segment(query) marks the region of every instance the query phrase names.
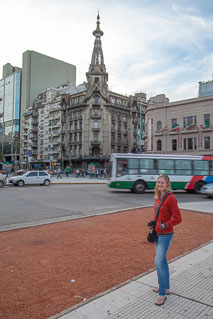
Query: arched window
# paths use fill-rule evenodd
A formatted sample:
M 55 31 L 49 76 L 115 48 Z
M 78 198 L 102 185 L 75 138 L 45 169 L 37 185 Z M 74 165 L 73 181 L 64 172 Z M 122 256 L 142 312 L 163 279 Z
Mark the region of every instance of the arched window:
M 162 141 L 161 140 L 157 140 L 157 151 L 162 151 Z
M 162 128 L 162 123 L 163 122 L 159 121 L 157 123 L 157 131 L 160 131 Z
M 99 104 L 99 97 L 100 96 L 96 95 L 94 97 L 94 104 Z
M 94 129 L 98 129 L 99 127 L 99 122 L 98 121 L 94 121 L 93 123 L 93 127 Z

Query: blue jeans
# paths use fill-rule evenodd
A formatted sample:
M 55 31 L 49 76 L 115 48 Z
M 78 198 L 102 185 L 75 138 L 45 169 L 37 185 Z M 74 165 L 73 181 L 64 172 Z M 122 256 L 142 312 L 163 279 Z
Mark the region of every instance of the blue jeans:
M 166 259 L 166 255 L 171 242 L 173 237 L 173 233 L 172 235 L 159 235 L 156 241 L 156 249 L 155 264 L 157 271 L 158 280 L 159 288 L 159 295 L 161 296 L 165 296 L 165 290 L 170 288 L 169 269 L 168 264 Z

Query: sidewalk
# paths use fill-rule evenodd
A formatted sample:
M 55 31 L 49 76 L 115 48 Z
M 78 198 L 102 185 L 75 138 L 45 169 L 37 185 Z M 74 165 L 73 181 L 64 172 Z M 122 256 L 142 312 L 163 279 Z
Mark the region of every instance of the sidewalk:
M 107 184 L 109 180 L 110 179 L 102 179 L 104 178 L 98 179 L 93 177 L 91 180 L 89 176 L 83 177 L 76 177 L 72 175 L 67 178 L 66 175 L 62 175 L 62 179 L 57 179 L 57 176 L 56 175 L 52 176 L 52 184 Z
M 170 263 L 171 283 L 171 295 L 167 297 L 165 304 L 160 307 L 154 305 L 157 295 L 156 293 L 152 292 L 152 288 L 156 287 L 157 279 L 156 270 L 149 273 L 133 279 L 125 283 L 108 291 L 101 295 L 95 297 L 90 301 L 86 301 L 48 319 L 54 319 L 56 318 L 65 319 L 144 319 L 150 318 L 155 319 L 163 318 L 166 319 L 184 319 L 188 318 L 195 319 L 213 318 L 213 301 L 212 296 L 213 278 L 212 274 L 213 266 L 213 240 L 211 242 L 192 252 L 175 260 Z

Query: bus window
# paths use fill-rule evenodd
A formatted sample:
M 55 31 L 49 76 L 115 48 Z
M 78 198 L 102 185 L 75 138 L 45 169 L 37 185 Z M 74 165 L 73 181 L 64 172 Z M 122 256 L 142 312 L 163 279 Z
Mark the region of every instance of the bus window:
M 144 158 L 145 159 L 140 159 L 140 174 L 147 175 L 157 175 L 157 161 L 156 159 Z
M 128 161 L 127 159 L 119 158 L 117 160 L 117 169 L 116 176 L 118 177 L 128 174 Z
M 159 174 L 175 175 L 174 174 L 174 160 L 172 159 L 160 159 L 156 160 L 158 161 L 158 170 Z
M 139 159 L 128 159 L 128 170 L 129 174 L 133 175 L 135 174 L 139 174 Z
M 175 160 L 176 175 L 192 175 L 192 161 L 190 160 L 181 159 L 179 160 Z
M 209 175 L 209 161 L 199 160 L 194 160 L 193 163 L 194 169 L 193 171 L 193 175 Z
M 211 160 L 210 162 L 209 160 L 209 164 L 210 170 L 209 175 L 211 175 L 212 177 L 213 173 L 213 160 Z

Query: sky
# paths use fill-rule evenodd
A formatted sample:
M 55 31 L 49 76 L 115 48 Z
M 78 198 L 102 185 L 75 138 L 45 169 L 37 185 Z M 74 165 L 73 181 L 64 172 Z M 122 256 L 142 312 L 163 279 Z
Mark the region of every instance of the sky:
M 9 63 L 18 67 L 22 67 L 22 54 L 29 49 L 75 65 L 77 69 L 77 85 L 86 80 L 86 73 L 89 68 L 95 38 L 92 34 L 96 27 L 98 9 L 100 16 L 100 26 L 105 35 L 101 38 L 104 56 L 104 60 L 109 77 L 108 86 L 114 92 L 130 95 L 140 92 L 146 93 L 147 99 L 158 94 L 164 94 L 169 98 L 169 102 L 198 97 L 198 82 L 213 80 L 213 0 L 62 0 L 0 0 L 1 20 L 0 73 L 1 79 L 1 70 L 4 64 Z

